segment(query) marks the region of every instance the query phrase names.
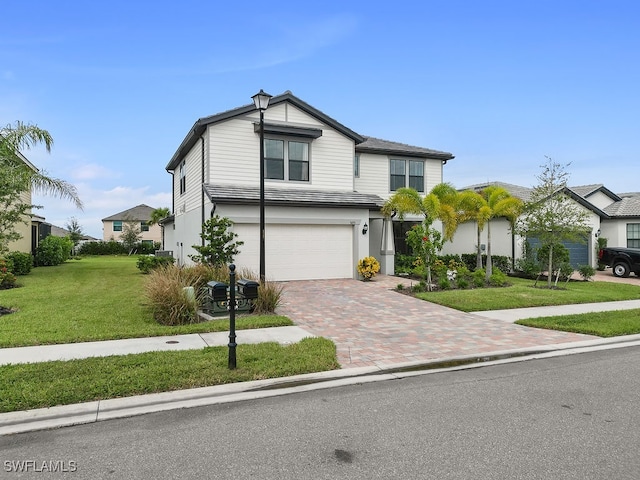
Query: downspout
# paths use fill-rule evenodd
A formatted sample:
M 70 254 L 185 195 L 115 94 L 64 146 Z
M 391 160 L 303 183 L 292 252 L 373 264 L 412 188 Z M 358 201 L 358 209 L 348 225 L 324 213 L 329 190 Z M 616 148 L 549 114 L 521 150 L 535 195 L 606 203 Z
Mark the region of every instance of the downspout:
M 205 144 L 204 135 L 201 138 L 201 199 L 201 225 L 204 225 L 205 221 L 205 194 L 204 190 L 205 178 Z M 205 244 L 205 239 L 201 237 L 201 244 L 204 248 Z

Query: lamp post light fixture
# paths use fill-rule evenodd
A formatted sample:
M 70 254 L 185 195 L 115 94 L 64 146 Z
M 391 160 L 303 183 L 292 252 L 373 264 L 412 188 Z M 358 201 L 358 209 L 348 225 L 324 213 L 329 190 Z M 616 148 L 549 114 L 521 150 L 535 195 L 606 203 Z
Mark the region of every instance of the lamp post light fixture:
M 254 103 L 260 114 L 260 263 L 259 272 L 261 284 L 264 284 L 265 278 L 265 191 L 265 179 L 264 124 L 264 111 L 268 108 L 269 102 L 272 96 L 266 93 L 262 89 L 252 97 Z

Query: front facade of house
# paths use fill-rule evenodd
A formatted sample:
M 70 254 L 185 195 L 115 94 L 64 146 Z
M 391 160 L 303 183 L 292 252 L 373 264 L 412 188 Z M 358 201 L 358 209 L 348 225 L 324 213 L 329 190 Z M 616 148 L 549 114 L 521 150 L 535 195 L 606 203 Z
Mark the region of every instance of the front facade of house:
M 102 219 L 103 227 L 103 240 L 106 241 L 114 240 L 119 241 L 121 237 L 124 227 L 127 222 L 134 222 L 140 233 L 142 243 L 161 243 L 162 239 L 162 233 L 161 228 L 158 224 L 150 225 L 148 223 L 151 218 L 151 214 L 155 209 L 147 205 L 142 204 L 137 206 L 115 214 Z
M 576 208 L 583 210 L 587 215 L 587 230 L 585 234 L 585 242 L 565 242 L 570 254 L 572 266 L 585 265 L 597 266 L 597 254 L 596 249 L 598 237 L 606 238 L 609 246 L 640 247 L 640 193 L 623 194 L 619 195 L 612 192 L 601 184 L 567 187 L 564 193 L 575 202 Z M 525 239 L 512 234 L 509 222 L 505 219 L 499 218 L 491 221 L 491 247 L 492 255 L 501 255 L 516 259 L 522 257 Z M 477 229 L 475 222 L 467 222 L 460 225 L 452 242 L 446 242 L 442 253 L 449 254 L 476 253 Z M 491 182 L 486 184 L 473 185 L 461 190 L 472 190 L 479 191 L 490 185 L 502 186 L 512 195 L 526 202 L 530 199 L 532 189 L 526 187 L 498 182 Z M 481 250 L 486 253 L 487 231 L 486 226 L 480 237 Z
M 286 280 L 357 277 L 356 264 L 359 259 L 371 255 L 380 261 L 383 273 L 393 273 L 394 244 L 392 222 L 381 215 L 380 209 L 386 199 L 400 186 L 413 186 L 424 192 L 442 181 L 442 166 L 454 156 L 447 153 L 361 136 L 289 92 L 273 97 L 264 115 L 266 277 L 273 280 Z M 166 167 L 173 179 L 173 215 L 163 222 L 165 229 L 165 249 L 171 250 L 180 265 L 192 263 L 189 256 L 197 253 L 191 246 L 201 244 L 201 225 L 214 214 L 231 219 L 234 223 L 233 230 L 244 243 L 234 261 L 239 268 L 245 268 L 257 273 L 259 264 L 260 142 L 259 113 L 253 104 L 197 120 Z

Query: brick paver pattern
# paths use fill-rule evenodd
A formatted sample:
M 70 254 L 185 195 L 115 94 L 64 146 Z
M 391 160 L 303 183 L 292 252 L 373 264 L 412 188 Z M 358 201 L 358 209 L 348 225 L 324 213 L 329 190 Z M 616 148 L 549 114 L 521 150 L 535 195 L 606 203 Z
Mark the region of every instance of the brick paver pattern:
M 463 356 L 580 341 L 596 338 L 586 335 L 531 328 L 485 318 L 428 302 L 405 295 L 393 290 L 401 281 L 398 277 L 378 276 L 373 281 L 365 282 L 352 279 L 295 281 L 284 283 L 282 303 L 276 313 L 288 316 L 295 323 L 315 335 L 331 339 L 336 343 L 338 360 L 343 368 L 367 366 L 387 367 L 394 364 Z

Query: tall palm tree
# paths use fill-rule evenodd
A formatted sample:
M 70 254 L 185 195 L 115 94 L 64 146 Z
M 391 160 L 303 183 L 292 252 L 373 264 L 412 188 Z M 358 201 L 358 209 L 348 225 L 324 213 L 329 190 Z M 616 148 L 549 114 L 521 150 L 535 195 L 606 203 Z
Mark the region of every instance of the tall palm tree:
M 510 195 L 508 191 L 502 187 L 491 185 L 482 190 L 480 194 L 486 203 L 485 214 L 487 216 L 486 220 L 487 236 L 487 254 L 486 277 L 488 282 L 492 274 L 491 241 L 491 219 L 498 218 L 506 218 L 510 223 L 512 230 L 516 220 L 522 211 L 523 207 L 523 202 L 519 199 Z
M 150 219 L 148 223 L 150 225 L 158 224 L 161 220 L 169 216 L 170 214 L 170 209 L 166 207 L 161 207 L 163 208 L 158 208 L 152 211 L 150 217 Z

